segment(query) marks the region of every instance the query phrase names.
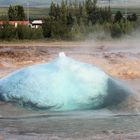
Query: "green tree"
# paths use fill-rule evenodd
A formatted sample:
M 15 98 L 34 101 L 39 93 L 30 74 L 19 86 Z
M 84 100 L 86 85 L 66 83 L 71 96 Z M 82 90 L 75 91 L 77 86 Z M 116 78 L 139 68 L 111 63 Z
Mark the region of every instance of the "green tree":
M 80 29 L 80 27 L 77 22 L 77 19 L 75 17 L 74 23 L 69 34 L 70 34 L 70 38 L 76 40 L 74 39 L 78 40 L 76 39 L 81 39 L 82 35 Z
M 66 25 L 67 21 L 67 9 L 66 4 L 64 0 L 62 0 L 61 4 L 60 13 L 60 18 L 62 25 Z
M 135 22 L 138 20 L 138 15 L 137 17 L 136 13 L 131 14 L 133 15 L 128 15 L 127 19 L 130 21 Z
M 52 28 L 54 25 L 54 21 L 55 23 L 54 17 L 51 17 L 49 16 L 44 20 L 42 28 L 43 29 L 43 33 L 44 37 L 48 38 L 52 37 Z
M 73 18 L 71 13 L 68 13 L 67 18 L 67 26 L 71 28 L 74 22 L 74 18 Z
M 125 22 L 122 14 L 119 10 L 116 14 L 113 20 L 112 13 L 110 7 L 98 7 L 97 4 L 97 0 L 86 0 L 83 2 L 79 2 L 78 4 L 78 0 L 75 0 L 75 2 L 68 2 L 64 0 L 62 0 L 61 4 L 56 4 L 52 2 L 50 6 L 50 10 L 49 15 L 44 21 L 43 27 L 43 31 L 44 37 L 51 38 L 58 38 L 62 39 L 69 38 L 74 38 L 72 37 L 79 39 L 83 38 L 83 36 L 87 36 L 90 34 L 95 34 L 100 35 L 98 36 L 102 38 L 107 34 L 110 38 L 110 33 L 112 37 L 120 37 L 121 35 L 129 33 L 138 23 L 136 14 L 131 15 L 130 20 L 135 21 L 133 22 L 129 22 L 129 24 Z
M 57 18 L 57 9 L 55 3 L 52 2 L 50 8 L 49 12 L 49 16 L 51 16 L 55 18 Z
M 123 18 L 123 16 L 121 12 L 120 11 L 116 11 L 118 12 L 116 13 L 114 18 L 114 22 L 121 22 L 121 21 Z
M 11 4 L 8 10 L 8 16 L 9 20 L 25 20 L 25 14 L 23 6 L 18 5 L 14 6 L 11 6 Z
M 87 13 L 88 18 L 88 22 L 92 22 L 92 24 L 95 24 L 97 20 L 98 19 L 97 14 L 96 8 L 97 0 L 86 0 L 85 5 Z
M 60 16 L 60 8 L 59 4 L 57 4 L 56 9 L 56 19 L 59 20 Z
M 88 23 L 88 17 L 85 5 L 85 4 L 84 2 L 81 8 L 80 15 L 81 13 L 81 20 L 82 24 L 83 24 L 87 25 Z

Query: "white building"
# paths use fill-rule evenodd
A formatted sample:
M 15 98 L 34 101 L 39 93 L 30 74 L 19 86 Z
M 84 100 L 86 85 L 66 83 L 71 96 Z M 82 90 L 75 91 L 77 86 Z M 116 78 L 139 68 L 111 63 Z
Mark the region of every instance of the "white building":
M 42 26 L 43 22 L 42 20 L 33 20 L 31 24 L 32 24 L 31 27 L 34 28 L 40 28 L 38 27 Z

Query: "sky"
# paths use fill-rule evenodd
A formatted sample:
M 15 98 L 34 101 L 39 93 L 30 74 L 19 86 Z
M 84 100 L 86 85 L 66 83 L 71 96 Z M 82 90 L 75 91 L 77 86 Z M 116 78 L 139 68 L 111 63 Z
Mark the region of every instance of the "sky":
M 114 6 L 124 7 L 127 6 L 131 7 L 132 6 L 139 7 L 140 9 L 140 0 L 111 0 L 111 5 Z M 106 5 L 107 4 L 109 0 L 102 0 L 98 3 L 105 4 Z

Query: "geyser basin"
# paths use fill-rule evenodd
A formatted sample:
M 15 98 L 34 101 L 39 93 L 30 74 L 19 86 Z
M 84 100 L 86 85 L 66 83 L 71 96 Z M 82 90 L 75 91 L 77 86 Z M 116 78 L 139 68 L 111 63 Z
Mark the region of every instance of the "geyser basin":
M 94 66 L 76 61 L 68 57 L 66 57 L 64 53 L 60 53 L 58 58 L 46 64 L 40 64 L 27 67 L 16 71 L 1 79 L 0 80 L 0 100 L 3 101 L 19 104 L 25 107 L 30 107 L 40 109 L 47 109 L 53 111 L 63 111 L 74 110 L 93 109 L 97 109 L 102 108 L 113 105 L 118 104 L 127 98 L 130 94 L 129 90 L 118 81 L 109 76 L 98 68 Z

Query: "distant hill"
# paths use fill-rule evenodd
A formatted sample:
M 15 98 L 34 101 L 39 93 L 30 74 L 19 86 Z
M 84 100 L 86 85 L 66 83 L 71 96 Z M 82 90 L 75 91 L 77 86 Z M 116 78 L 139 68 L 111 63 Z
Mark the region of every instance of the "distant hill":
M 40 6 L 44 4 L 46 5 L 50 3 L 49 2 L 48 0 L 0 0 L 0 5 L 1 7 L 5 6 L 9 6 L 10 4 L 13 5 L 17 4 L 24 5 L 24 6 L 27 5 L 28 2 L 30 6 Z
M 28 5 L 26 4 L 29 3 L 29 6 L 32 7 L 38 7 L 42 6 L 40 7 L 46 6 L 44 7 L 51 5 L 49 4 L 53 1 L 51 0 L 0 0 L 0 7 L 7 6 L 9 6 L 11 4 L 12 5 L 19 4 L 24 6 Z M 60 0 L 53 0 L 54 2 L 59 3 L 62 1 Z
M 27 3 L 29 3 L 29 6 L 32 7 L 49 7 L 49 6 L 52 1 L 58 3 L 62 2 L 60 1 L 62 0 L 0 0 L 0 7 L 2 7 L 6 6 L 6 7 L 10 5 L 11 3 L 12 5 L 19 4 L 25 6 L 27 6 Z M 134 6 L 139 7 L 140 5 L 140 0 L 110 0 L 113 7 L 114 6 L 123 6 L 125 5 L 125 1 L 127 1 L 127 5 L 130 6 Z M 107 5 L 109 0 L 98 0 L 98 3 L 102 5 Z M 76 0 L 79 1 L 85 1 L 83 0 Z M 69 0 L 72 1 L 76 1 L 74 0 Z

